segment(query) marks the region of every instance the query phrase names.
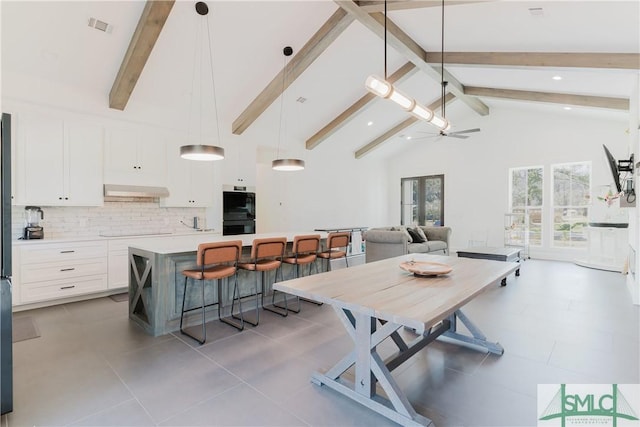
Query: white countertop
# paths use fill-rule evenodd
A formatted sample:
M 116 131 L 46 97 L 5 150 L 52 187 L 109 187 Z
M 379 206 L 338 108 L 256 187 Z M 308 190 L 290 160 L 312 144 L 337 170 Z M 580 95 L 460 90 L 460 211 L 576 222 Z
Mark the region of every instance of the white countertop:
M 208 240 L 213 236 L 221 236 L 221 231 L 187 231 L 182 232 L 176 233 L 144 234 L 136 235 L 132 234 L 116 236 L 101 236 L 97 235 L 93 236 L 87 236 L 68 238 L 59 238 L 49 239 L 45 237 L 44 239 L 22 240 L 13 240 L 12 245 L 16 246 L 45 244 L 58 243 L 87 242 L 85 241 L 103 241 L 129 239 L 143 239 L 148 238 L 150 239 L 165 238 L 200 236 L 208 236 Z
M 292 241 L 296 235 L 318 234 L 324 239 L 328 234 L 324 232 L 304 231 L 302 232 L 291 232 L 269 233 L 251 234 L 224 236 L 218 234 L 215 236 L 198 234 L 200 235 L 167 236 L 137 243 L 131 247 L 159 254 L 169 254 L 187 252 L 192 252 L 197 250 L 197 245 L 201 243 L 241 240 L 243 246 L 251 246 L 254 239 L 259 238 L 286 237 L 288 241 Z

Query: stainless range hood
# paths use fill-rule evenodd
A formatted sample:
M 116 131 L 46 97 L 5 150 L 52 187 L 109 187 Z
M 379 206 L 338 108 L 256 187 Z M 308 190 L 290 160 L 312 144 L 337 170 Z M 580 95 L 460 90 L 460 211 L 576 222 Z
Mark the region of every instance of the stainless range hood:
M 163 187 L 139 186 L 127 185 L 104 184 L 104 194 L 105 198 L 143 198 L 147 199 L 152 198 L 162 198 L 170 196 L 167 188 Z

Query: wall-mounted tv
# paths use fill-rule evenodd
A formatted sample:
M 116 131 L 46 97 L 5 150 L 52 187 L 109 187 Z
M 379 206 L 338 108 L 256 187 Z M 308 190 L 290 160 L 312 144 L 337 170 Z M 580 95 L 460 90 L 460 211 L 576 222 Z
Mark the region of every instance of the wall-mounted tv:
M 622 192 L 622 188 L 619 175 L 618 163 L 613 156 L 606 146 L 603 143 L 603 146 L 609 165 L 613 178 L 618 193 Z

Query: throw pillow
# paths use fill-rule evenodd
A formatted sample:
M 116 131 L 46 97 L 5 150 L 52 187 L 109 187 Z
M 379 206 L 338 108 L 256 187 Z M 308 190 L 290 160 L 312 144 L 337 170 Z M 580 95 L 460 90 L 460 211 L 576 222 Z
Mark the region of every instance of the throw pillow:
M 422 243 L 425 241 L 423 240 L 422 240 L 420 236 L 416 231 L 416 230 L 411 228 L 407 228 L 407 232 L 408 232 L 412 239 L 413 243 Z
M 411 243 L 413 242 L 413 239 L 411 235 L 408 230 L 408 227 L 403 227 L 405 226 L 401 227 L 400 226 L 399 230 L 403 231 L 406 237 L 408 242 Z
M 416 226 L 415 229 L 415 230 L 420 237 L 423 243 L 429 240 L 424 232 L 424 231 L 420 226 Z

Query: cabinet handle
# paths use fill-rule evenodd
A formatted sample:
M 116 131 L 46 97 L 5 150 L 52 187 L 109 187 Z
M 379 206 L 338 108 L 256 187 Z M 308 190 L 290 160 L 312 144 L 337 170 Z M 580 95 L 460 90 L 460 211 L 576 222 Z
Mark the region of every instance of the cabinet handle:
M 60 253 L 73 253 L 76 251 L 72 250 L 68 250 L 64 251 L 60 251 Z
M 72 271 L 76 269 L 74 268 L 66 268 L 64 269 L 60 269 L 61 272 L 68 271 Z
M 65 286 L 60 288 L 60 290 L 71 289 L 75 288 L 75 285 L 70 285 L 72 286 Z

